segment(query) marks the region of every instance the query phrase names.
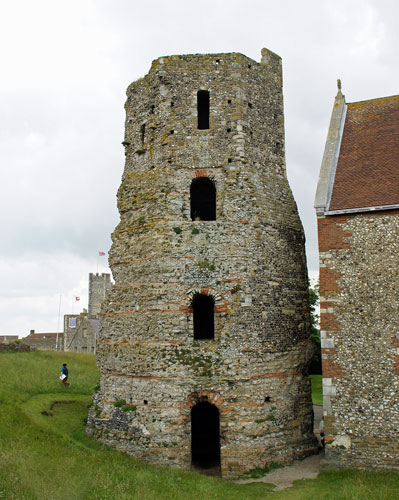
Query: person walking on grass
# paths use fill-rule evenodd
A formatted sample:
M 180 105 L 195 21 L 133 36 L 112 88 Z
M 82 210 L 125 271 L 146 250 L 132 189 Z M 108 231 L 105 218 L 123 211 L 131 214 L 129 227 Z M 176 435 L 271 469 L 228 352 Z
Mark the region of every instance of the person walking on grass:
M 60 378 L 65 387 L 70 387 L 71 385 L 72 384 L 67 381 L 68 379 L 68 370 L 66 362 L 65 364 L 64 362 L 61 369 L 61 373 Z

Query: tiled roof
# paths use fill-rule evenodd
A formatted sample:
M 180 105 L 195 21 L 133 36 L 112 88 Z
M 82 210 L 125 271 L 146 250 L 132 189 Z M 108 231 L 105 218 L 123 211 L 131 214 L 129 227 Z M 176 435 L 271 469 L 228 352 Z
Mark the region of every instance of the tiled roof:
M 343 133 L 334 182 L 329 210 L 338 210 L 399 204 L 399 96 L 388 97 L 352 103 L 348 103 Z
M 62 332 L 56 333 L 50 332 L 52 333 L 37 333 L 31 334 L 27 337 L 25 337 L 26 339 L 28 338 L 33 340 L 38 339 L 53 337 L 55 338 L 58 334 L 59 338 L 65 334 Z

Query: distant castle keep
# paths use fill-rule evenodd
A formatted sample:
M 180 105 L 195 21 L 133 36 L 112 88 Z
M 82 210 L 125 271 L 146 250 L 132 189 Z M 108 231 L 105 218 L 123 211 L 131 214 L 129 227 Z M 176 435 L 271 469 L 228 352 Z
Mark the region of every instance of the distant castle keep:
M 327 464 L 334 466 L 399 469 L 399 446 L 398 441 L 399 419 L 398 405 L 399 395 L 399 265 L 399 95 L 346 104 L 345 98 L 339 90 L 335 100 L 319 180 L 315 203 L 318 220 L 320 266 L 320 295 L 326 454 Z
M 126 163 L 117 202 L 121 219 L 113 234 L 110 263 L 116 283 L 104 303 L 97 354 L 102 379 L 89 416 L 88 431 L 102 441 L 150 462 L 200 470 L 208 469 L 229 479 L 272 462 L 286 463 L 317 449 L 312 430 L 313 413 L 307 369 L 313 351 L 310 343 L 307 279 L 303 231 L 286 177 L 285 166 L 281 58 L 264 48 L 260 64 L 238 53 L 163 57 L 154 61 L 148 75 L 128 87 L 126 107 Z
M 88 312 L 86 308 L 80 314 L 68 314 L 64 315 L 64 332 L 40 333 L 35 333 L 35 330 L 31 330 L 29 336 L 22 338 L 22 342 L 33 349 L 42 350 L 49 350 L 83 352 L 95 353 L 100 321 L 99 315 L 102 303 L 112 286 L 111 278 L 109 273 L 95 274 L 90 272 L 89 277 L 89 297 Z M 5 337 L 13 337 L 11 336 L 2 336 Z M 19 336 L 15 336 L 17 340 Z M 0 342 L 2 342 L 1 335 Z
M 109 273 L 105 273 L 99 274 L 89 273 L 89 292 L 88 309 L 88 313 L 89 317 L 98 317 L 101 311 L 101 307 L 102 303 L 112 287 L 111 277 Z
M 85 308 L 81 314 L 69 314 L 64 316 L 64 333 L 63 346 L 65 351 L 84 352 L 95 353 L 100 321 L 99 314 L 101 309 L 101 305 L 112 286 L 111 278 L 109 273 L 95 274 L 90 272 L 89 277 L 89 291 L 88 312 Z

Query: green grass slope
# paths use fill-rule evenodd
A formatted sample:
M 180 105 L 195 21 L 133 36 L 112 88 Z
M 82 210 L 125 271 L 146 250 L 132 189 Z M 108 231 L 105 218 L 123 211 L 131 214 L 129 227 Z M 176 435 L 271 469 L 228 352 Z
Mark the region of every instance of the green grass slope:
M 84 434 L 84 424 L 93 391 L 99 376 L 93 355 L 71 353 L 0 353 L 0 500 L 71 500 L 76 499 L 99 500 L 251 500 L 286 499 L 349 500 L 396 499 L 399 486 L 399 474 L 340 471 L 323 472 L 317 480 L 298 481 L 293 488 L 280 492 L 271 492 L 273 486 L 259 483 L 243 485 L 197 475 L 190 472 L 152 466 L 99 444 Z M 58 378 L 62 362 L 67 362 L 70 370 L 71 389 L 64 388 Z
M 322 384 L 322 375 L 318 375 L 316 374 L 314 375 L 310 375 L 311 380 L 312 392 L 312 400 L 313 404 L 318 405 L 323 405 Z

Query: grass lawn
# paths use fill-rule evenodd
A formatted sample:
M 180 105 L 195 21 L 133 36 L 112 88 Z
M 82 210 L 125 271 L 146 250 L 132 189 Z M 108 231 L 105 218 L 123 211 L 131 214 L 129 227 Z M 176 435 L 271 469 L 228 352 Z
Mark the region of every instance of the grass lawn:
M 311 375 L 312 395 L 312 400 L 313 404 L 318 405 L 323 405 L 322 383 L 322 375 Z
M 271 492 L 273 486 L 259 483 L 243 485 L 198 475 L 190 472 L 152 466 L 99 444 L 84 434 L 84 424 L 93 391 L 99 376 L 93 355 L 72 353 L 38 352 L 34 353 L 0 353 L 0 500 L 71 500 L 76 499 L 99 500 L 260 500 L 375 500 L 398 499 L 399 474 L 340 471 L 323 471 L 316 480 L 297 481 L 293 488 L 280 492 Z M 68 363 L 72 388 L 67 390 L 61 385 L 58 376 L 62 362 Z

